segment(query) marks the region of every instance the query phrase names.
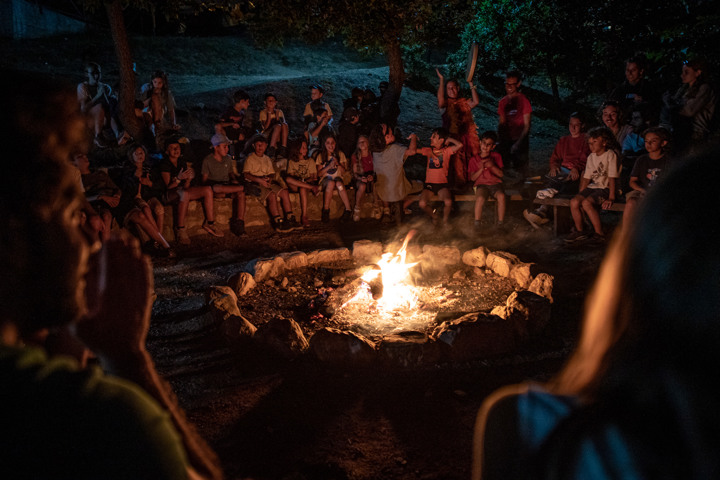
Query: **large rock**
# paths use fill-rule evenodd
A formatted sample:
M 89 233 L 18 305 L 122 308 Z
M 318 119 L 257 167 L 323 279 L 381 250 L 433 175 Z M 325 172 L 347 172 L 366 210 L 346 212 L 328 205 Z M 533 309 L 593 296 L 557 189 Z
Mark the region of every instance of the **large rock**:
M 294 270 L 302 268 L 307 267 L 308 263 L 307 253 L 306 255 L 304 252 L 297 251 L 293 252 L 282 253 L 277 256 L 281 257 L 284 261 L 286 270 Z
M 254 337 L 258 342 L 268 347 L 276 353 L 286 358 L 290 358 L 302 354 L 309 348 L 309 344 L 297 322 L 291 319 L 277 317 L 272 319 L 259 327 Z
M 524 289 L 528 289 L 532 281 L 533 277 L 533 273 L 537 267 L 532 263 L 521 263 L 523 262 L 512 265 L 512 266 L 508 277 L 516 282 L 520 288 Z
M 481 246 L 475 249 L 469 250 L 463 253 L 462 258 L 462 262 L 467 265 L 475 267 L 485 267 L 487 258 L 490 252 L 486 247 Z
M 235 293 L 239 297 L 246 295 L 249 291 L 253 289 L 257 284 L 253 277 L 250 273 L 246 272 L 239 272 L 231 276 L 228 280 L 228 285 Z
M 521 339 L 525 340 L 541 333 L 549 321 L 551 314 L 551 306 L 550 301 L 546 298 L 529 291 L 516 291 L 509 296 L 506 302 L 505 306 L 500 306 L 493 309 L 492 313 L 498 315 L 511 324 Z
M 517 335 L 512 325 L 508 322 L 496 316 L 482 313 L 472 313 L 451 321 L 444 322 L 435 329 L 432 335 L 438 342 L 446 345 L 449 358 L 454 361 L 464 361 L 495 356 L 515 351 L 518 345 Z
M 245 270 L 252 274 L 258 284 L 267 280 L 281 276 L 285 271 L 285 263 L 282 257 L 279 256 L 271 258 L 262 258 L 254 259 L 246 265 Z
M 431 274 L 434 272 L 445 272 L 449 267 L 454 266 L 460 263 L 461 257 L 459 249 L 455 247 L 447 246 L 425 245 L 423 251 L 420 261 L 421 268 L 424 274 Z
M 206 292 L 206 298 L 207 306 L 211 315 L 219 322 L 221 322 L 220 331 L 225 338 L 231 339 L 235 339 L 253 336 L 256 330 L 255 326 L 242 316 L 237 305 L 237 298 L 233 289 L 228 286 L 212 286 Z
M 367 365 L 373 362 L 376 358 L 376 351 L 373 343 L 362 336 L 353 332 L 340 330 L 328 327 L 318 331 L 310 338 L 310 348 L 320 361 L 333 363 L 359 365 Z
M 374 264 L 381 258 L 383 251 L 382 243 L 369 240 L 357 240 L 353 244 L 352 256 L 357 264 Z
M 519 258 L 515 255 L 501 251 L 496 251 L 488 254 L 486 261 L 486 266 L 496 273 L 498 275 L 505 277 L 509 277 L 513 266 L 516 264 L 520 263 Z
M 442 347 L 433 339 L 421 332 L 413 331 L 408 331 L 383 337 L 382 341 L 378 345 L 378 353 L 381 361 L 386 364 L 404 367 L 410 367 L 422 365 L 426 365 L 438 363 L 442 358 Z
M 307 259 L 308 265 L 315 265 L 327 263 L 331 263 L 349 260 L 352 258 L 349 249 L 345 248 L 336 248 L 338 249 L 316 250 L 307 254 Z
M 553 291 L 554 277 L 546 273 L 539 273 L 532 281 L 528 288 L 528 290 L 539 295 L 548 299 L 553 304 L 552 289 Z

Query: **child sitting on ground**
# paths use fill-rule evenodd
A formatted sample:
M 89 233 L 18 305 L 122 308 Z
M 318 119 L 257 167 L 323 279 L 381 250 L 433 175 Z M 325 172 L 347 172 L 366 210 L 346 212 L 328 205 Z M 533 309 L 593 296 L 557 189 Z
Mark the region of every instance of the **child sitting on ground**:
M 211 138 L 213 152 L 204 158 L 201 169 L 202 183 L 211 187 L 215 195 L 230 195 L 233 199 L 233 210 L 229 228 L 234 235 L 239 236 L 245 232 L 244 223 L 244 218 L 246 206 L 244 187 L 240 178 L 236 174 L 229 153 L 230 141 L 226 135 L 216 134 Z
M 271 216 L 274 229 L 278 232 L 289 232 L 299 226 L 293 214 L 288 189 L 276 179 L 276 173 L 271 159 L 265 154 L 268 144 L 266 139 L 260 134 L 251 139 L 251 144 L 254 150 L 246 159 L 243 168 L 243 172 L 246 180 L 260 186 L 259 191 L 256 195 L 267 207 Z M 280 200 L 285 219 L 281 216 L 278 204 L 278 196 Z
M 476 233 L 480 233 L 482 212 L 485 203 L 490 195 L 496 198 L 498 211 L 497 216 L 497 229 L 502 229 L 504 225 L 504 219 L 506 208 L 506 197 L 502 180 L 503 176 L 503 161 L 501 155 L 494 151 L 497 143 L 497 134 L 493 131 L 485 131 L 480 138 L 480 154 L 471 158 L 468 166 L 468 170 L 476 198 L 474 212 L 474 229 Z
M 671 134 L 663 127 L 652 127 L 644 132 L 644 143 L 647 154 L 638 157 L 630 174 L 629 186 L 632 190 L 626 194 L 626 204 L 623 216 L 623 225 L 629 225 L 632 220 L 638 205 L 645 196 L 648 189 L 653 187 L 661 177 L 665 176 L 672 165 L 672 159 L 665 152 Z
M 332 199 L 333 190 L 337 189 L 339 196 L 346 208 L 339 221 L 344 222 L 351 218 L 352 213 L 349 200 L 345 186 L 345 178 L 349 171 L 348 160 L 342 152 L 337 149 L 337 143 L 334 134 L 329 134 L 324 138 L 322 146 L 322 151 L 317 155 L 316 160 L 317 168 L 320 179 L 320 184 L 323 191 L 323 206 L 321 218 L 322 222 L 329 222 L 330 207 Z
M 265 108 L 259 113 L 259 119 L 261 126 L 261 132 L 264 137 L 268 139 L 269 143 L 267 154 L 273 160 L 277 154 L 284 157 L 287 155 L 287 144 L 289 131 L 289 127 L 285 119 L 282 110 L 276 109 L 277 103 L 277 99 L 273 93 L 267 93 L 264 98 Z M 280 141 L 280 148 L 277 147 Z
M 550 167 L 544 187 L 537 192 L 537 198 L 551 198 L 558 194 L 575 195 L 578 191 L 579 181 L 586 164 L 587 158 L 590 152 L 585 131 L 585 123 L 580 113 L 575 112 L 570 115 L 568 127 L 570 134 L 560 138 L 553 151 L 550 158 Z M 534 228 L 538 228 L 549 221 L 549 210 L 547 205 L 541 205 L 533 211 L 526 209 L 522 212 L 524 217 Z
M 309 191 L 316 196 L 320 194 L 320 188 L 317 184 L 317 170 L 315 161 L 307 156 L 308 150 L 307 141 L 303 138 L 290 141 L 288 151 L 288 160 L 287 169 L 285 173 L 285 181 L 290 191 L 299 193 L 301 208 L 301 225 L 304 227 L 309 225 L 307 213 L 307 196 Z
M 442 219 L 442 225 L 447 225 L 452 207 L 452 198 L 448 183 L 448 174 L 452 156 L 462 148 L 463 144 L 458 140 L 451 138 L 448 130 L 441 127 L 434 130 L 430 139 L 431 147 L 424 147 L 419 152 L 427 158 L 426 174 L 424 188 L 420 196 L 419 205 L 430 217 L 435 225 L 438 225 L 438 220 L 430 205 L 433 194 L 437 194 L 440 199 L 444 204 Z
M 369 140 L 367 136 L 361 135 L 358 139 L 356 149 L 351 158 L 351 164 L 356 190 L 355 206 L 353 212 L 353 221 L 360 221 L 361 203 L 364 195 L 373 193 L 374 173 L 373 157 L 369 147 Z M 382 208 L 378 211 L 382 214 Z
M 617 152 L 620 147 L 612 131 L 606 127 L 595 127 L 588 132 L 588 142 L 591 153 L 588 158 L 585 170 L 580 185 L 580 192 L 569 202 L 574 225 L 574 229 L 565 240 L 566 243 L 573 243 L 593 237 L 599 241 L 604 241 L 605 237 L 597 208 L 609 209 L 615 201 L 620 168 Z M 585 232 L 583 222 L 583 212 L 586 213 L 595 232 Z

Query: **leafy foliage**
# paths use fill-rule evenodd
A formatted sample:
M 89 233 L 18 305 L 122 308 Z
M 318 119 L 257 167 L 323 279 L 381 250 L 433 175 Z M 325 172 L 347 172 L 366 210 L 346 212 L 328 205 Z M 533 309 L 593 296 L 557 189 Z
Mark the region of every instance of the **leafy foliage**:
M 680 62 L 690 56 L 704 56 L 710 65 L 717 65 L 720 60 L 720 52 L 717 46 L 720 39 L 720 14 L 714 2 L 706 0 L 608 0 L 602 3 L 584 1 L 569 3 L 556 0 L 477 0 L 469 12 L 468 22 L 461 36 L 461 48 L 448 59 L 457 72 L 464 66 L 465 55 L 470 44 L 476 42 L 480 45 L 479 66 L 480 74 L 493 75 L 499 70 L 517 68 L 528 74 L 541 74 L 570 85 L 574 90 L 603 92 L 621 78 L 624 60 L 637 52 L 644 52 L 649 59 L 650 67 L 647 73 L 654 74 L 661 83 L 677 83 Z

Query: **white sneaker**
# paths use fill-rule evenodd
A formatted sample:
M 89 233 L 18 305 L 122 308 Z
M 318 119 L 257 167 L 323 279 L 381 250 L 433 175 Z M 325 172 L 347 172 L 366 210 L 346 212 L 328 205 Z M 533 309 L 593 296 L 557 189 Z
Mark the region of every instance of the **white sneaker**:
M 214 224 L 212 225 L 206 221 L 202 224 L 202 228 L 207 232 L 212 235 L 216 237 L 224 237 L 224 235 Z
M 361 213 L 360 209 L 356 207 L 353 211 L 353 216 L 352 218 L 354 222 L 358 222 L 360 219 L 360 213 Z

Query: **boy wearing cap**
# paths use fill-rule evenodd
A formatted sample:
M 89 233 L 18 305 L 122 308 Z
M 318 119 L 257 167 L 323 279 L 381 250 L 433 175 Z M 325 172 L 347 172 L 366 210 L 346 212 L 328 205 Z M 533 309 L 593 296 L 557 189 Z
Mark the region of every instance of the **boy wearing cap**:
M 230 221 L 230 229 L 233 234 L 240 236 L 245 232 L 244 225 L 244 219 L 246 207 L 245 195 L 243 183 L 235 171 L 230 156 L 228 155 L 230 143 L 228 137 L 222 134 L 215 134 L 211 139 L 213 152 L 204 158 L 202 163 L 201 174 L 202 183 L 211 187 L 214 195 L 230 195 L 233 199 L 233 217 Z
M 306 103 L 303 115 L 304 115 L 304 123 L 306 127 L 315 120 L 316 116 L 314 110 L 314 104 L 321 103 L 327 112 L 328 119 L 328 123 L 332 122 L 333 113 L 328 103 L 321 99 L 324 95 L 324 90 L 322 86 L 317 84 L 310 87 L 311 89 L 311 102 Z

